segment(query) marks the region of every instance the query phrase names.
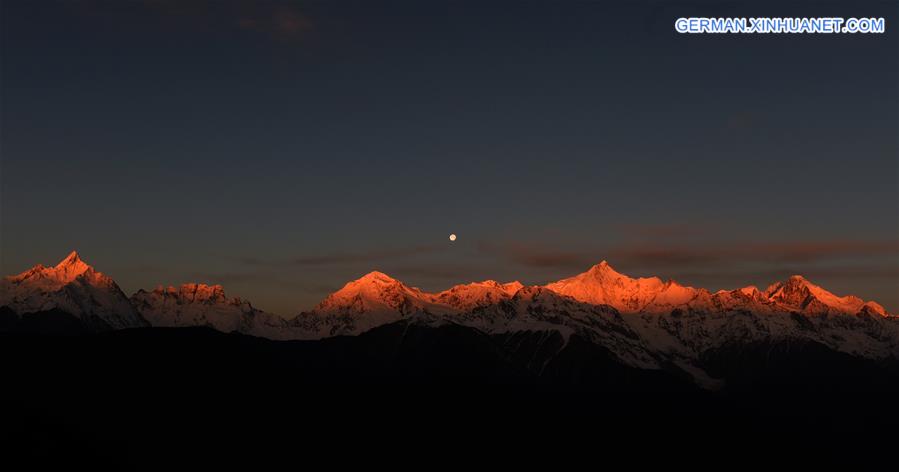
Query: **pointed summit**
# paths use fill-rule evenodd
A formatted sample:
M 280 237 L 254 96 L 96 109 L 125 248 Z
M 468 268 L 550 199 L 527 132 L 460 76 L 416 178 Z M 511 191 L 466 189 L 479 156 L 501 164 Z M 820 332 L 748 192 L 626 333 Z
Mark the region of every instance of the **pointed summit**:
M 782 297 L 786 295 L 792 296 L 794 293 L 804 297 L 809 295 L 815 289 L 821 289 L 816 286 L 800 275 L 793 275 L 783 281 L 779 281 L 772 284 L 765 290 L 766 297 Z
M 652 301 L 658 293 L 665 289 L 665 284 L 658 277 L 644 278 L 631 278 L 614 270 L 607 261 L 603 260 L 584 273 L 546 285 L 547 288 L 563 295 L 567 295 L 579 301 L 597 305 L 610 305 L 624 313 L 631 313 L 639 311 Z
M 612 273 L 619 274 L 606 260 L 602 260 L 602 261 L 595 265 L 590 268 L 587 272 L 595 272 Z
M 72 252 L 61 261 L 57 265 L 56 267 L 77 264 L 82 262 L 82 261 L 77 251 L 73 250 Z
M 637 280 L 619 272 L 610 265 L 606 260 L 602 260 L 601 262 L 593 266 L 586 272 L 578 276 L 591 277 L 602 280 L 618 280 L 616 279 Z
M 71 282 L 83 274 L 87 273 L 89 275 L 97 274 L 92 267 L 84 262 L 76 251 L 73 251 L 57 264 L 51 267 L 47 267 L 41 264 L 38 264 L 30 269 L 17 275 L 9 276 L 4 279 L 14 283 L 38 283 L 48 289 L 52 286 L 58 286 Z
M 830 311 L 848 314 L 854 314 L 860 311 L 865 304 L 864 300 L 852 295 L 842 296 L 836 295 L 798 275 L 793 275 L 785 281 L 772 284 L 765 292 L 765 296 L 770 300 L 781 304 L 792 310 L 814 313 L 821 313 Z
M 806 278 L 801 275 L 795 274 L 797 275 L 794 275 L 790 276 L 787 282 L 793 284 L 808 284 L 810 283 Z
M 93 268 L 82 260 L 76 250 L 72 252 L 52 269 L 52 276 L 62 282 L 68 282 L 89 271 L 93 271 Z
M 73 277 L 79 275 L 92 268 L 92 267 L 83 261 L 80 257 L 77 251 L 73 251 L 54 267 L 55 270 L 64 274 L 69 277 Z
M 54 267 L 45 267 L 39 264 L 31 269 L 15 276 L 5 277 L 0 285 L 0 306 L 7 306 L 17 313 L 31 313 L 56 309 L 83 320 L 94 329 L 100 329 L 93 319 L 101 320 L 102 329 L 146 326 L 146 322 L 139 316 L 113 279 L 97 271 L 81 259 L 77 251 L 73 251 Z

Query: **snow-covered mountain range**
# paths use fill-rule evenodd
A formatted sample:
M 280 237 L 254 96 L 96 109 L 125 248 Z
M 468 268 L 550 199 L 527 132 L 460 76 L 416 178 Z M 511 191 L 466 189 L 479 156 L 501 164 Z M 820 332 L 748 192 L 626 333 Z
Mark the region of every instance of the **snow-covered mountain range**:
M 228 299 L 221 285 L 209 285 L 194 283 L 187 283 L 177 288 L 160 286 L 152 291 L 139 290 L 129 299 L 138 313 L 154 327 L 173 327 L 206 326 L 224 332 L 236 332 L 275 339 L 282 339 L 288 330 L 285 320 L 281 317 L 255 308 L 249 302 L 236 297 Z
M 459 285 L 433 294 L 407 285 L 381 272 L 372 272 L 347 284 L 310 310 L 288 319 L 260 310 L 241 298 L 228 298 L 222 287 L 194 283 L 148 291 L 140 290 L 128 299 L 112 279 L 92 269 L 74 252 L 53 268 L 37 266 L 21 274 L 4 278 L 0 287 L 0 306 L 20 317 L 55 309 L 104 328 L 207 326 L 223 332 L 237 332 L 276 340 L 317 339 L 341 335 L 357 335 L 377 327 L 401 321 L 436 326 L 450 324 L 461 325 L 493 336 L 514 333 L 559 333 L 567 340 L 573 334 L 607 350 L 624 365 L 644 369 L 680 368 L 702 386 L 714 386 L 717 381 L 705 371 L 701 360 L 706 353 L 734 346 L 787 343 L 814 343 L 832 350 L 869 359 L 899 359 L 899 317 L 888 314 L 881 305 L 852 296 L 837 296 L 797 275 L 761 290 L 753 286 L 715 293 L 656 278 L 632 278 L 617 272 L 605 260 L 581 274 L 542 286 L 524 286 L 518 282 L 485 281 Z

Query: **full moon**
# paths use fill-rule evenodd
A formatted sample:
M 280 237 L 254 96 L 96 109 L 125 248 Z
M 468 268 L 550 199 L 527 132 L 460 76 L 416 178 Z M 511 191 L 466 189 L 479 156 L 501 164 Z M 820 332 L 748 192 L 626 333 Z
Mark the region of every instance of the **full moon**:
M 450 234 L 449 236 L 449 240 L 451 241 L 455 241 L 457 238 L 456 234 Z

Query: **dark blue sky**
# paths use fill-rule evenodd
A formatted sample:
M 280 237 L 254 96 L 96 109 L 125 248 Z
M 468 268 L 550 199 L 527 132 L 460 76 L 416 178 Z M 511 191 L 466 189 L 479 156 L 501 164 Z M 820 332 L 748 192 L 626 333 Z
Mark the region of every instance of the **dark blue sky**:
M 2 2 L 0 270 L 6 274 L 57 261 L 73 249 L 128 290 L 195 281 L 220 284 L 266 309 L 289 315 L 308 307 L 346 281 L 376 268 L 427 290 L 484 278 L 540 283 L 576 273 L 603 259 L 630 275 L 656 275 L 714 289 L 769 283 L 798 272 L 838 293 L 855 293 L 899 311 L 899 42 L 896 2 L 799 2 L 762 5 L 752 2 L 280 2 L 155 0 L 120 2 L 35 0 Z M 885 16 L 886 35 L 678 35 L 673 21 L 680 16 Z

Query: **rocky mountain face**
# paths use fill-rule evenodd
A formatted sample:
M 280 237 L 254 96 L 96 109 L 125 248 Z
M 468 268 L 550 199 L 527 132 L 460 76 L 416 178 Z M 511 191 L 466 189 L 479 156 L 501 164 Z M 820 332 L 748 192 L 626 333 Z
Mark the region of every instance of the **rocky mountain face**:
M 171 327 L 205 326 L 224 332 L 234 332 L 276 340 L 311 340 L 341 336 L 356 336 L 378 327 L 401 323 L 407 326 L 455 326 L 474 330 L 499 341 L 510 356 L 527 352 L 528 367 L 542 373 L 558 355 L 570 356 L 572 339 L 586 343 L 625 366 L 636 369 L 678 372 L 702 387 L 713 388 L 721 384 L 709 359 L 744 348 L 763 349 L 767 346 L 818 346 L 822 349 L 866 359 L 899 361 L 899 318 L 889 315 L 882 306 L 851 296 L 837 296 L 797 275 L 761 291 L 754 286 L 712 293 L 706 289 L 689 287 L 656 278 L 631 278 L 614 270 L 605 260 L 581 274 L 540 287 L 488 281 L 460 285 L 433 294 L 409 286 L 381 272 L 371 272 L 327 297 L 313 309 L 288 319 L 257 309 L 241 298 L 228 298 L 220 285 L 192 284 L 137 292 L 128 300 L 111 278 L 93 270 L 74 253 L 52 269 L 40 266 L 3 280 L 0 307 L 21 317 L 36 313 L 66 313 L 106 329 L 146 326 Z
M 769 312 L 802 312 L 808 314 L 857 314 L 864 308 L 873 314 L 886 315 L 885 308 L 874 302 L 866 302 L 854 296 L 839 297 L 811 283 L 796 274 L 785 281 L 772 284 L 766 291 L 762 292 L 752 285 L 731 291 L 720 291 L 713 294 L 706 289 L 683 286 L 672 280 L 664 281 L 657 277 L 643 278 L 632 278 L 615 271 L 605 260 L 581 274 L 546 285 L 548 289 L 587 303 L 608 305 L 613 307 L 621 313 L 666 314 L 675 309 L 709 312 L 742 309 Z
M 838 351 L 869 358 L 899 358 L 899 319 L 887 314 L 883 307 L 874 302 L 866 302 L 854 296 L 837 296 L 799 276 L 792 276 L 786 281 L 774 283 L 763 292 L 754 287 L 711 293 L 706 289 L 681 286 L 673 281 L 664 282 L 656 277 L 634 279 L 616 272 L 605 261 L 580 275 L 547 285 L 549 289 L 587 303 L 609 305 L 622 313 L 624 319 L 656 352 L 675 358 L 696 359 L 708 351 L 734 344 L 764 343 L 798 341 L 819 343 Z
M 656 278 L 632 278 L 615 271 L 605 260 L 581 274 L 541 287 L 525 287 L 516 282 L 505 284 L 489 281 L 457 286 L 438 293 L 427 293 L 377 272 L 366 275 L 333 294 L 310 312 L 301 314 L 288 323 L 310 338 L 360 334 L 378 326 L 403 321 L 432 326 L 451 324 L 466 326 L 494 336 L 515 333 L 557 333 L 563 341 L 552 349 L 561 353 L 572 335 L 603 348 L 625 365 L 642 369 L 680 369 L 702 387 L 713 388 L 722 384 L 706 367 L 708 357 L 742 346 L 763 349 L 759 346 L 812 345 L 866 359 L 899 360 L 899 319 L 886 313 L 881 305 L 851 296 L 839 297 L 796 275 L 763 291 L 750 287 L 712 293 L 706 289 L 689 287 Z
M 234 332 L 278 339 L 288 330 L 285 320 L 278 316 L 255 308 L 247 301 L 237 298 L 228 298 L 221 285 L 209 285 L 194 283 L 188 283 L 177 288 L 160 286 L 152 291 L 139 290 L 130 299 L 134 307 L 153 327 L 176 327 L 205 326 L 224 332 Z
M 416 288 L 412 288 L 380 272 L 375 271 L 347 284 L 336 292 L 328 296 L 309 313 L 302 313 L 290 321 L 290 325 L 297 330 L 308 333 L 313 338 L 327 337 L 337 335 L 354 335 L 379 326 L 417 315 L 444 315 L 451 309 L 447 306 L 433 302 L 431 296 Z
M 117 284 L 109 277 L 99 272 L 81 260 L 77 252 L 73 252 L 54 267 L 45 267 L 40 264 L 20 274 L 3 278 L 0 282 L 0 307 L 20 318 L 46 312 L 55 311 L 75 317 L 92 330 L 119 329 L 148 326 L 147 322 L 139 315 Z
M 508 300 L 523 287 L 517 282 L 503 284 L 493 281 L 487 281 L 455 286 L 445 291 L 434 294 L 424 292 L 417 288 L 410 287 L 385 274 L 375 271 L 347 284 L 342 288 L 325 299 L 310 312 L 302 313 L 289 322 L 291 326 L 316 338 L 338 335 L 356 335 L 375 327 L 409 318 L 433 321 L 440 319 L 455 320 L 457 315 Z
M 448 305 L 459 311 L 470 311 L 482 307 L 496 304 L 508 300 L 524 287 L 520 282 L 499 283 L 492 280 L 467 284 L 455 286 L 447 290 L 434 294 L 431 298 L 437 303 Z

